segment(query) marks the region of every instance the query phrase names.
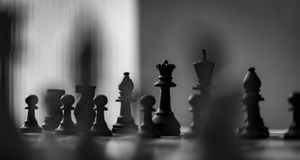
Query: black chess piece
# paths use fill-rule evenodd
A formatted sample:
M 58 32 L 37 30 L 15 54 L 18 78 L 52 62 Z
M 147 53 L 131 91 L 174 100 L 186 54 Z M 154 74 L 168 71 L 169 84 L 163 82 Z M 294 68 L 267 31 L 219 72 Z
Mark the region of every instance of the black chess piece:
M 61 102 L 63 106 L 62 105 L 61 109 L 63 112 L 63 116 L 62 121 L 61 121 L 59 126 L 55 131 L 56 133 L 61 134 L 67 135 L 70 134 L 74 134 L 76 130 L 75 127 L 75 126 L 71 118 L 71 111 L 75 109 L 74 108 L 72 105 L 74 104 L 75 100 L 75 99 L 72 95 L 68 95 L 68 94 L 61 97 Z
M 300 139 L 300 92 L 294 92 L 290 94 L 288 99 L 289 103 L 293 106 L 289 109 L 292 111 L 293 111 L 293 117 L 292 122 L 287 133 L 284 136 L 285 139 Z
M 113 125 L 112 132 L 118 134 L 133 134 L 137 132 L 138 131 L 138 127 L 135 123 L 133 118 L 131 114 L 131 105 L 130 103 L 135 101 L 133 97 L 132 96 L 132 90 L 134 89 L 134 85 L 132 81 L 129 76 L 129 74 L 130 73 L 126 72 L 124 73 L 124 77 L 122 81 L 119 85 L 118 87 L 120 91 L 120 95 L 116 101 L 121 103 L 120 111 L 120 115 L 117 120 L 117 123 Z
M 60 100 L 63 95 L 65 94 L 65 90 L 55 89 L 47 89 L 47 92 L 45 96 L 45 102 L 47 115 L 45 117 L 44 123 L 42 126 L 43 130 L 48 131 L 52 131 L 58 127 L 61 121 L 63 116 L 62 112 L 60 108 L 62 105 Z
M 35 105 L 38 103 L 38 97 L 35 95 L 29 95 L 25 100 L 26 104 L 28 105 L 25 109 L 29 110 L 28 111 L 27 119 L 24 124 L 20 129 L 20 132 L 25 133 L 40 133 L 42 131 L 41 128 L 38 123 L 35 117 L 35 110 L 39 108 Z
M 263 101 L 265 99 L 258 93 L 260 92 L 261 82 L 259 78 L 255 72 L 255 68 L 249 68 L 247 73 L 243 81 L 243 85 L 244 87 L 245 93 L 243 96 L 243 103 L 245 104 L 246 108 L 246 115 L 247 115 L 245 119 L 244 126 L 243 127 L 239 129 L 238 135 L 240 138 L 247 139 L 260 139 L 269 137 L 269 133 L 268 129 L 264 124 L 263 120 L 260 114 L 259 107 L 259 101 Z
M 104 118 L 104 111 L 105 111 L 109 110 L 105 106 L 108 102 L 108 100 L 106 96 L 104 95 L 99 95 L 94 98 L 94 104 L 97 106 L 94 109 L 97 113 L 95 122 L 92 127 L 90 133 L 94 135 L 101 136 L 112 136 L 112 134 L 108 127 L 106 122 Z
M 198 79 L 198 84 L 196 85 L 197 86 L 192 88 L 195 90 L 199 90 L 201 94 L 202 97 L 204 97 L 204 99 L 209 100 L 210 96 L 210 92 L 212 85 L 211 81 L 215 65 L 214 63 L 208 60 L 207 61 L 207 56 L 206 51 L 204 48 L 202 51 L 202 57 L 203 57 L 202 61 L 201 61 L 194 63 L 193 63 Z
M 94 106 L 94 102 L 93 99 L 95 95 L 95 88 L 97 87 L 93 86 L 77 85 L 76 88 L 75 92 L 81 94 L 80 98 L 77 103 L 75 107 L 74 113 L 76 120 L 76 125 L 75 123 L 76 129 L 80 132 L 87 132 L 92 126 L 95 119 L 95 111 L 93 110 Z
M 186 134 L 184 135 L 187 137 L 198 137 L 200 133 L 201 125 L 200 125 L 202 118 L 202 114 L 200 109 L 201 105 L 201 102 L 202 98 L 200 94 L 193 94 L 188 97 L 189 104 L 192 106 L 189 109 L 189 111 L 191 111 L 193 115 L 193 120 L 190 126 L 190 131 Z
M 174 114 L 171 109 L 170 94 L 170 89 L 171 87 L 175 87 L 176 85 L 172 80 L 172 73 L 175 68 L 175 64 L 169 64 L 167 60 L 164 60 L 162 64 L 157 64 L 156 67 L 160 73 L 159 80 L 153 85 L 161 88 L 160 106 L 159 107 L 153 118 L 153 122 L 155 125 L 161 136 L 176 136 L 180 135 L 180 124 L 176 118 L 175 118 Z
M 144 121 L 141 125 L 140 127 L 140 131 L 139 136 L 143 138 L 159 138 L 160 136 L 158 132 L 153 123 L 152 118 L 152 112 L 156 110 L 153 107 L 155 103 L 155 99 L 153 96 L 149 95 L 144 95 L 140 100 L 140 104 L 144 107 L 140 110 L 144 112 Z

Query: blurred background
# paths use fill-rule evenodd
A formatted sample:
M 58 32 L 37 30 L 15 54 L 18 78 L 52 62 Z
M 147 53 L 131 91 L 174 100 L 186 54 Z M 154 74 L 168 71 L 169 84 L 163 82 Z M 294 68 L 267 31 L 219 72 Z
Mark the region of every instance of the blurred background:
M 43 123 L 45 113 L 43 97 L 48 89 L 65 89 L 67 93 L 79 97 L 75 92 L 75 84 L 97 85 L 96 94 L 104 94 L 109 98 L 108 109 L 105 116 L 109 127 L 115 123 L 119 114 L 120 104 L 115 101 L 118 96 L 118 84 L 121 80 L 124 72 L 128 71 L 135 84 L 135 97 L 145 94 L 153 94 L 157 100 L 156 108 L 159 104 L 159 89 L 152 86 L 157 80 L 158 74 L 155 65 L 166 59 L 177 66 L 172 75 L 177 86 L 171 89 L 171 98 L 173 111 L 183 127 L 191 123 L 192 115 L 188 111 L 189 107 L 187 97 L 191 94 L 196 92 L 191 89 L 197 84 L 197 78 L 192 63 L 201 60 L 201 52 L 203 48 L 207 49 L 208 59 L 217 63 L 213 79 L 215 95 L 234 95 L 242 90 L 242 81 L 246 72 L 249 67 L 255 67 L 258 75 L 262 80 L 261 94 L 266 100 L 260 103 L 262 115 L 266 125 L 270 128 L 278 129 L 287 128 L 291 119 L 291 115 L 288 111 L 289 105 L 287 99 L 289 92 L 299 90 L 300 75 L 298 75 L 300 42 L 300 18 L 300 2 L 291 0 L 256 0 L 248 1 L 230 0 L 226 1 L 218 0 L 213 1 L 201 0 L 125 0 L 87 0 L 83 1 L 65 0 L 39 1 L 28 0 L 24 1 L 1 1 L 1 9 L 13 7 L 19 18 L 15 32 L 15 49 L 9 53 L 14 53 L 9 60 L 9 96 L 9 108 L 17 126 L 21 126 L 27 115 L 24 99 L 28 94 L 36 94 L 40 99 L 36 113 L 39 124 Z M 134 103 L 133 108 L 133 114 L 139 124 L 139 103 Z M 232 96 L 235 101 L 239 102 L 241 98 Z

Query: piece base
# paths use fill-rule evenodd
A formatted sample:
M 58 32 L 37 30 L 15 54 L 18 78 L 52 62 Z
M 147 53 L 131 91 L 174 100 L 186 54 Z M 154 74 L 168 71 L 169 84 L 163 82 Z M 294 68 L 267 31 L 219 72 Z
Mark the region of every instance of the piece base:
M 153 122 L 157 130 L 161 136 L 179 136 L 181 133 L 180 129 L 180 125 L 178 121 L 175 117 L 174 114 L 155 114 L 153 118 Z
M 108 137 L 113 136 L 110 130 L 105 130 L 105 131 L 97 129 L 91 129 L 89 132 L 89 134 L 95 136 L 99 136 Z
M 31 127 L 26 127 L 24 126 L 20 128 L 20 132 L 23 133 L 41 133 L 42 131 L 42 130 L 39 126 Z
M 298 131 L 293 129 L 289 129 L 287 133 L 285 134 L 283 138 L 286 139 L 299 139 L 300 141 L 300 130 Z
M 242 139 L 263 139 L 268 138 L 270 134 L 269 133 L 268 128 L 254 130 L 254 129 L 241 128 L 238 133 L 238 137 Z
M 115 124 L 114 126 L 113 124 L 112 133 L 119 134 L 136 134 L 138 130 L 138 127 L 135 125 L 127 125 Z

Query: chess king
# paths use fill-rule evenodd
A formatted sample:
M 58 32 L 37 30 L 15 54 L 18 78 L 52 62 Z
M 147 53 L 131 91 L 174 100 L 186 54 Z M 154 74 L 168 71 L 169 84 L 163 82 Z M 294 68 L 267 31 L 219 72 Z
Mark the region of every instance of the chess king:
M 158 109 L 153 118 L 153 122 L 159 133 L 163 136 L 176 136 L 180 135 L 180 124 L 176 118 L 175 118 L 174 114 L 171 109 L 170 94 L 170 89 L 171 87 L 175 87 L 176 85 L 172 80 L 172 73 L 175 68 L 175 64 L 169 64 L 167 60 L 164 60 L 162 64 L 157 64 L 156 67 L 161 75 L 157 78 L 160 79 L 153 85 L 156 87 L 160 87 L 161 89 L 160 105 Z
M 197 62 L 193 63 L 194 68 L 198 78 L 198 83 L 194 88 L 193 86 L 193 90 L 199 90 L 200 94 L 192 95 L 189 100 L 189 101 L 192 106 L 193 116 L 194 117 L 190 127 L 191 133 L 190 131 L 190 136 L 194 136 L 204 127 L 199 124 L 203 124 L 204 117 L 205 115 L 206 117 L 207 113 L 201 113 L 208 109 L 211 104 L 211 97 L 212 79 L 215 63 L 211 61 L 207 60 L 207 56 L 206 51 L 204 48 L 202 51 L 202 60 Z

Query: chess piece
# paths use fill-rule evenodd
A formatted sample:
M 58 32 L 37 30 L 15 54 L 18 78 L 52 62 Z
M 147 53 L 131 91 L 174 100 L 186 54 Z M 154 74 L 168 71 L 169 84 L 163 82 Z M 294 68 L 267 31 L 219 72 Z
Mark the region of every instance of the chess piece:
M 97 113 L 95 122 L 92 127 L 90 132 L 94 135 L 101 136 L 112 136 L 112 134 L 107 125 L 104 118 L 104 111 L 105 111 L 109 110 L 105 106 L 108 102 L 107 97 L 104 95 L 99 95 L 94 98 L 94 102 L 96 106 L 94 109 Z
M 56 89 L 48 89 L 45 98 L 46 111 L 47 115 L 45 117 L 44 123 L 42 126 L 43 130 L 48 131 L 52 131 L 58 127 L 62 119 L 62 112 L 60 108 L 62 105 L 60 100 L 61 98 L 65 93 L 65 91 L 64 90 Z
M 93 100 L 95 93 L 95 86 L 90 86 L 78 85 L 77 84 L 75 93 L 81 93 L 80 99 L 79 100 L 75 107 L 74 113 L 76 120 L 76 125 L 75 123 L 76 129 L 80 132 L 87 132 L 91 127 L 92 126 L 95 119 L 95 111 L 93 110 L 94 106 L 94 102 Z
M 199 135 L 201 124 L 200 126 L 202 115 L 202 114 L 200 110 L 201 109 L 200 107 L 202 98 L 200 94 L 193 94 L 188 97 L 189 104 L 192 106 L 188 109 L 193 113 L 193 120 L 190 126 L 190 132 L 189 132 L 184 136 L 191 137 L 198 137 Z
M 39 108 L 35 105 L 38 103 L 38 97 L 35 95 L 29 95 L 25 100 L 26 104 L 28 105 L 25 109 L 29 110 L 28 111 L 27 120 L 26 120 L 24 125 L 20 128 L 20 132 L 25 133 L 40 133 L 41 131 L 41 127 L 39 126 L 37 121 L 35 117 L 35 110 Z
M 153 85 L 161 88 L 160 106 L 159 107 L 153 118 L 153 122 L 155 125 L 161 136 L 176 136 L 180 135 L 180 124 L 176 118 L 175 118 L 174 114 L 171 109 L 170 94 L 170 89 L 171 87 L 175 87 L 176 85 L 172 80 L 172 73 L 175 68 L 175 64 L 169 64 L 167 60 L 166 60 L 161 64 L 157 64 L 156 67 L 160 73 L 159 80 Z
M 293 106 L 289 109 L 292 111 L 293 111 L 293 119 L 288 131 L 284 136 L 285 139 L 300 139 L 300 93 L 298 92 L 294 92 L 290 94 L 288 99 L 289 103 Z
M 124 73 L 124 77 L 122 81 L 119 85 L 118 87 L 120 91 L 120 95 L 116 101 L 121 103 L 120 111 L 120 115 L 117 120 L 117 123 L 113 125 L 113 127 L 112 132 L 118 134 L 132 134 L 137 132 L 138 130 L 138 128 L 134 121 L 134 120 L 131 114 L 131 107 L 130 103 L 135 101 L 133 97 L 132 96 L 132 90 L 134 89 L 134 85 L 132 81 L 129 76 L 129 74 L 130 73 L 126 72 Z
M 202 57 L 203 57 L 202 61 L 201 61 L 194 63 L 193 63 L 198 79 L 198 84 L 196 85 L 197 86 L 192 88 L 195 90 L 199 90 L 201 94 L 202 97 L 207 97 L 204 99 L 209 99 L 210 97 L 210 90 L 212 86 L 211 81 L 214 69 L 215 64 L 207 59 L 207 56 L 206 51 L 204 48 L 202 51 Z
M 243 81 L 243 85 L 244 87 L 245 93 L 243 97 L 243 103 L 245 104 L 246 108 L 246 112 L 247 116 L 245 120 L 244 125 L 243 127 L 239 129 L 238 135 L 240 138 L 247 139 L 256 139 L 265 138 L 269 137 L 269 132 L 267 127 L 265 127 L 264 123 L 259 111 L 259 101 L 265 100 L 263 99 L 259 93 L 260 92 L 261 82 L 259 78 L 255 72 L 255 68 L 249 68 L 247 73 Z
M 61 97 L 61 102 L 63 106 L 62 105 L 61 109 L 63 112 L 63 116 L 62 121 L 61 121 L 59 126 L 55 131 L 56 133 L 61 134 L 66 134 L 64 135 L 70 134 L 74 134 L 75 132 L 75 127 L 73 122 L 71 118 L 71 110 L 74 110 L 74 107 L 72 105 L 74 104 L 75 100 L 73 96 L 71 95 L 65 95 Z
M 145 95 L 140 99 L 140 103 L 143 107 L 144 108 L 140 110 L 144 112 L 144 122 L 141 124 L 140 131 L 139 135 L 143 138 L 159 138 L 160 136 L 155 127 L 152 121 L 152 112 L 156 110 L 153 107 L 155 103 L 155 99 L 153 96 L 149 95 Z

